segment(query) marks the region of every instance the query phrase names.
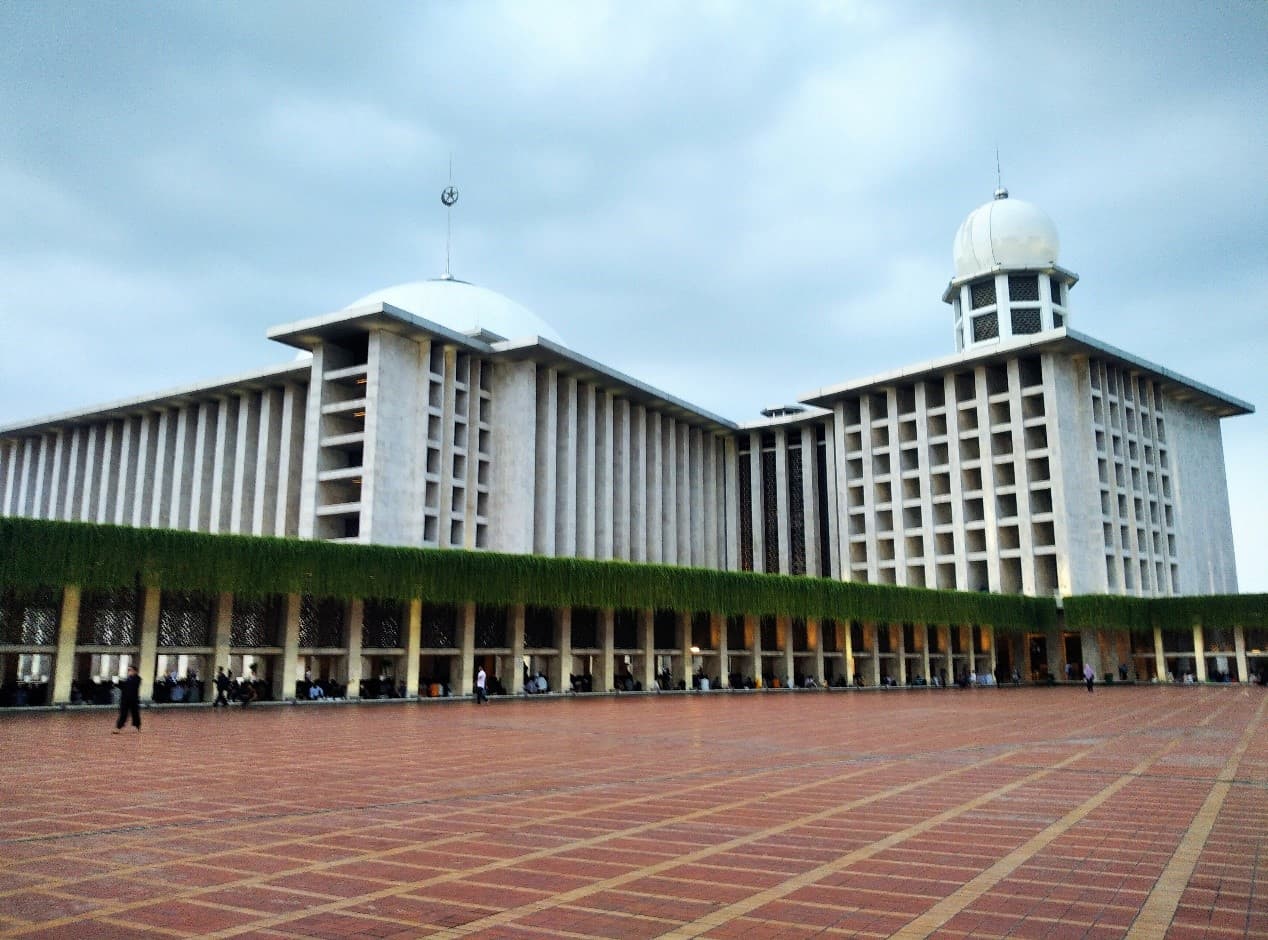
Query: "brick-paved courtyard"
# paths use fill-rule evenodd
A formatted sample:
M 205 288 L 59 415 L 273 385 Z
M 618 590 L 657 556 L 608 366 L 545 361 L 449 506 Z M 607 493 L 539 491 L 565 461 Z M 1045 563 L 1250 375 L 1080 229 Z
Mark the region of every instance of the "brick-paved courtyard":
M 210 937 L 881 937 L 1268 937 L 1268 695 L 1261 687 L 1069 688 L 720 694 L 429 704 L 260 706 L 218 714 L 205 707 L 144 711 L 144 732 L 111 736 L 112 712 L 0 715 L 0 937 Z

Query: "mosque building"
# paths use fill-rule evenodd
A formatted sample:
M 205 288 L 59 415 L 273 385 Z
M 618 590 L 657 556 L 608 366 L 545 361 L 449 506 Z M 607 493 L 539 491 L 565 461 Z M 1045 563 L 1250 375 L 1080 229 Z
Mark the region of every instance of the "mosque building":
M 1060 265 L 1057 229 L 1044 211 L 1001 190 L 966 218 L 953 240 L 954 275 L 943 293 L 956 350 L 947 356 L 824 387 L 742 424 L 695 406 L 571 350 L 547 323 L 503 295 L 449 276 L 378 290 L 333 313 L 271 328 L 267 337 L 300 353 L 275 367 L 0 428 L 0 515 L 186 530 L 626 561 L 822 577 L 868 583 L 1033 595 L 1119 594 L 1143 597 L 1237 593 L 1220 420 L 1254 411 L 1251 405 L 1075 330 L 1075 274 Z

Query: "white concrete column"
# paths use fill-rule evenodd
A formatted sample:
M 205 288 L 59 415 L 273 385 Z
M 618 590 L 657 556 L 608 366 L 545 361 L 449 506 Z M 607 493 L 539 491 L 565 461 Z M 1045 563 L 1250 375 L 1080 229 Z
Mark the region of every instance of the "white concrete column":
M 81 500 L 80 481 L 82 472 L 84 440 L 85 433 L 82 427 L 77 426 L 71 429 L 65 488 L 61 518 L 68 521 L 76 521 Z M 24 494 L 22 487 L 22 472 L 20 468 L 17 475 L 18 486 L 17 498 L 13 505 L 12 514 L 21 516 Z M 24 461 L 26 452 L 25 441 L 15 445 L 20 448 Z
M 649 464 L 646 408 L 640 405 L 634 405 L 629 408 L 630 452 L 629 464 L 630 470 L 630 561 L 640 562 L 652 560 L 649 553 L 648 534 L 649 502 L 648 497 Z
M 598 682 L 595 691 L 612 692 L 615 686 L 615 655 L 614 632 L 615 610 L 610 608 L 602 608 L 598 614 L 598 628 L 601 651 L 599 675 L 593 678 Z
M 116 511 L 121 470 L 121 453 L 122 439 L 126 433 L 126 424 L 122 421 L 110 421 L 105 426 L 100 460 L 101 464 L 100 485 L 97 501 L 97 523 L 108 523 L 113 521 Z
M 551 663 L 548 680 L 551 691 L 562 692 L 571 689 L 569 680 L 571 673 L 572 654 L 571 635 L 571 608 L 556 608 L 553 612 L 553 641 L 556 651 Z
M 855 685 L 856 665 L 853 647 L 853 636 L 852 625 L 850 621 L 843 621 L 841 625 L 842 629 L 842 644 L 845 673 L 845 679 L 848 686 Z
M 216 419 L 217 403 L 211 400 L 205 400 L 199 403 L 194 430 L 193 464 L 190 470 L 189 486 L 190 490 L 188 515 L 185 523 L 191 531 L 208 532 L 211 514 L 211 504 L 212 466 L 214 462 L 214 423 Z
M 305 408 L 307 400 L 307 390 L 299 386 L 287 384 L 283 393 L 280 437 L 281 443 L 276 470 L 277 501 L 272 533 L 278 536 L 293 537 L 298 536 L 300 496 L 302 485 L 304 450 Z
M 504 677 L 504 685 L 511 695 L 521 695 L 524 690 L 523 676 L 524 666 L 526 622 L 526 607 L 522 604 L 507 607 L 507 628 L 511 635 L 511 650 L 512 668 L 510 677 Z
M 95 521 L 98 490 L 101 471 L 100 452 L 102 429 L 101 425 L 93 424 L 87 430 L 86 443 L 84 451 L 84 460 L 80 468 L 81 480 L 80 487 L 81 491 L 78 521 L 90 522 Z
M 410 599 L 407 606 L 405 679 L 407 697 L 413 698 L 419 696 L 422 599 Z
M 865 642 L 869 641 L 871 655 L 870 660 L 870 671 L 869 684 L 875 687 L 880 685 L 881 672 L 880 667 L 880 655 L 879 632 L 881 625 L 875 622 L 864 622 L 864 629 Z
M 47 487 L 50 475 L 49 467 L 50 459 L 50 439 L 48 434 L 40 434 L 39 440 L 36 464 L 34 497 L 31 514 L 33 518 L 48 518 L 45 506 Z
M 218 400 L 209 515 L 209 532 L 230 531 L 230 522 L 232 503 L 233 471 L 236 462 L 238 413 L 236 400 L 232 398 L 222 398 Z M 302 537 L 313 537 L 311 529 L 306 534 L 301 533 Z M 315 465 L 317 444 L 315 440 L 313 444 Z M 315 436 L 320 430 L 315 425 L 311 430 Z
M 907 677 L 905 632 L 901 623 L 889 625 L 891 640 L 891 648 L 894 648 L 897 664 L 897 671 L 896 680 L 899 686 L 905 686 L 907 682 Z
M 22 439 L 22 456 L 17 515 L 28 516 L 32 514 L 32 501 L 37 459 L 37 439 L 32 437 Z
M 382 544 L 417 546 L 425 542 L 425 504 L 427 500 L 427 435 L 420 432 L 420 417 L 428 413 L 430 352 L 412 338 L 377 329 L 370 336 L 367 351 L 366 379 L 362 391 L 365 415 L 358 538 Z M 470 425 L 467 407 L 460 407 L 457 397 L 461 393 L 456 385 L 444 393 L 442 412 L 452 403 L 452 414 L 442 422 L 438 542 L 445 545 L 450 537 L 455 512 L 468 524 L 475 514 L 462 505 L 455 509 L 454 501 L 474 496 L 474 488 L 465 486 L 465 473 L 454 473 L 453 463 L 467 457 L 467 472 L 474 471 L 475 429 Z M 265 395 L 261 427 L 262 447 L 269 424 L 268 449 L 280 452 L 290 446 L 283 435 L 283 400 L 279 389 Z M 259 504 L 265 515 L 276 515 L 280 497 L 277 486 Z M 445 357 L 444 374 L 457 373 L 457 360 Z M 463 525 L 463 536 L 474 535 L 472 524 Z M 459 443 L 462 431 L 470 429 L 470 435 Z M 477 403 L 467 391 L 468 403 Z
M 556 554 L 558 417 L 558 378 L 555 369 L 545 368 L 537 372 L 535 513 L 534 517 L 534 545 L 537 553 L 552 556 Z
M 665 447 L 662 436 L 663 419 L 659 412 L 649 411 L 647 415 L 647 440 L 646 444 L 647 460 L 647 527 L 648 537 L 647 562 L 659 563 L 665 560 L 663 541 L 666 509 L 664 505 L 664 459 Z
M 476 607 L 475 603 L 467 603 L 458 606 L 458 646 L 459 652 L 456 685 L 452 690 L 453 694 L 465 697 L 473 696 L 476 671 L 475 662 L 475 629 Z M 514 690 L 507 685 L 509 692 Z M 485 672 L 491 675 L 490 670 Z
M 75 652 L 77 645 L 79 612 L 81 595 L 81 589 L 74 585 L 63 586 L 58 633 L 56 657 L 54 664 L 54 677 L 51 702 L 55 704 L 70 703 L 72 686 L 75 678 Z
M 718 438 L 712 433 L 701 432 L 701 501 L 703 506 L 702 521 L 702 555 L 698 564 L 711 569 L 724 568 L 725 549 L 719 525 L 719 516 L 724 513 L 721 498 L 718 452 L 720 447 Z
M 116 490 L 113 502 L 114 511 L 110 521 L 121 526 L 130 521 L 133 507 L 142 480 L 137 465 L 137 451 L 142 420 L 135 417 L 128 417 L 121 420 L 119 438 L 119 467 L 116 482 Z
M 705 532 L 708 497 L 705 491 L 704 479 L 705 469 L 710 457 L 710 450 L 705 443 L 705 436 L 700 428 L 690 428 L 688 442 L 690 458 L 690 479 L 685 504 L 690 510 L 690 553 L 688 563 L 695 567 L 704 567 L 708 565 L 707 554 L 705 547 Z
M 278 388 L 271 388 L 261 391 L 256 449 L 255 482 L 251 511 L 251 535 L 273 535 L 272 522 L 277 512 L 278 474 L 281 452 L 281 430 L 282 390 Z
M 1246 651 L 1244 627 L 1238 623 L 1233 629 L 1235 652 L 1239 682 L 1245 684 L 1251 681 L 1249 674 L 1249 665 L 1246 655 Z
M 67 454 L 67 434 L 65 428 L 58 428 L 54 435 L 47 500 L 47 518 L 59 520 L 64 499 L 62 488 L 66 470 Z M 3 471 L 4 444 L 0 441 L 0 472 Z M 4 504 L 0 501 L 0 515 L 4 515 Z
M 212 674 L 221 667 L 229 669 L 232 641 L 233 594 L 226 592 L 218 593 L 213 631 L 213 655 Z
M 7 516 L 16 515 L 15 508 L 17 488 L 17 456 L 18 446 L 16 441 L 0 439 L 0 482 L 4 483 L 0 491 L 0 515 Z
M 932 681 L 928 629 L 929 625 L 921 623 L 916 625 L 920 635 L 921 641 L 922 665 L 922 671 L 924 679 L 926 685 L 930 685 Z
M 678 564 L 677 520 L 678 516 L 677 493 L 678 462 L 677 457 L 677 422 L 667 416 L 661 416 L 658 425 L 661 436 L 661 522 L 661 560 L 668 564 Z
M 762 667 L 762 642 L 760 617 L 747 613 L 744 616 L 744 630 L 746 642 L 750 656 L 750 668 L 752 672 L 755 687 L 761 687 L 763 682 Z
M 575 535 L 576 539 L 575 555 L 584 558 L 596 558 L 597 500 L 596 485 L 596 397 L 594 385 L 584 382 L 572 384 L 576 394 L 576 432 L 573 438 L 575 446 L 576 485 L 575 489 L 576 511 Z
M 676 422 L 676 465 L 675 480 L 676 484 L 674 494 L 676 527 L 675 540 L 675 562 L 681 565 L 691 565 L 693 561 L 691 554 L 692 505 L 690 427 L 680 422 Z
M 637 613 L 637 637 L 642 658 L 642 664 L 640 680 L 644 690 L 650 690 L 655 674 L 654 611 L 647 609 L 639 609 Z
M 171 492 L 172 478 L 173 452 L 175 445 L 175 418 L 172 411 L 165 409 L 158 413 L 152 465 L 154 482 L 147 517 L 147 525 L 155 527 L 163 527 L 167 524 L 166 515 Z
M 295 684 L 300 677 L 299 670 L 299 638 L 301 622 L 302 598 L 300 594 L 287 594 L 285 600 L 282 643 L 283 649 L 283 659 L 279 675 L 274 673 L 274 696 L 276 700 L 294 700 Z
M 578 385 L 576 378 L 571 376 L 560 377 L 558 421 L 558 437 L 556 443 L 556 499 L 557 510 L 555 534 L 556 554 L 561 557 L 575 557 L 577 553 L 578 517 L 577 467 Z
M 1160 628 L 1154 626 L 1153 633 L 1155 660 L 1155 675 L 1158 682 L 1163 683 L 1168 681 L 1169 670 L 1166 662 L 1165 653 L 1165 646 L 1163 640 L 1162 632 Z
M 1101 655 L 1098 632 L 1092 629 L 1085 628 L 1080 631 L 1081 651 L 1081 656 L 1084 663 L 1091 664 L 1095 675 L 1099 679 L 1104 672 Z M 1083 678 L 1080 674 L 1077 679 Z
M 232 500 L 229 531 L 236 534 L 250 534 L 250 529 L 256 484 L 255 475 L 257 464 L 260 412 L 257 393 L 247 392 L 237 397 L 238 413 L 236 451 L 233 472 Z
M 1196 622 L 1193 626 L 1194 660 L 1195 666 L 1195 679 L 1199 682 L 1206 682 L 1208 678 L 1206 663 L 1203 625 Z
M 782 615 L 777 618 L 777 635 L 780 641 L 783 658 L 783 681 L 786 687 L 792 686 L 795 670 L 795 639 L 792 627 L 792 619 L 786 615 Z
M 141 681 L 139 693 L 142 701 L 152 701 L 156 667 L 161 594 L 159 588 L 146 588 L 143 592 L 143 598 L 140 625 L 139 648 L 136 665 Z
M 623 560 L 633 560 L 632 533 L 632 522 L 633 506 L 632 499 L 630 402 L 625 399 L 612 399 L 613 462 L 613 544 L 612 557 Z
M 345 643 L 347 651 L 346 666 L 347 700 L 360 700 L 360 684 L 363 677 L 362 644 L 364 621 L 364 600 L 360 598 L 352 598 L 346 604 Z
M 195 421 L 192 407 L 187 405 L 174 411 L 170 420 L 173 425 L 169 497 L 161 509 L 162 526 L 169 528 L 184 528 L 189 516 L 189 493 L 192 486 L 189 477 L 193 458 Z
M 617 502 L 613 487 L 614 472 L 613 449 L 614 418 L 613 413 L 614 396 L 610 391 L 596 391 L 594 428 L 595 438 L 595 456 L 596 532 L 595 557 L 606 560 L 614 558 L 614 508 Z

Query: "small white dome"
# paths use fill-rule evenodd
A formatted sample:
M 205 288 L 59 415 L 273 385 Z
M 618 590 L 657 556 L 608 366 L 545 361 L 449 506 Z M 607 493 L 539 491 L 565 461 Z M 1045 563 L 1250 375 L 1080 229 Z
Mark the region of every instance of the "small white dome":
M 1059 253 L 1059 238 L 1055 225 L 1046 213 L 1031 203 L 1009 198 L 1006 190 L 1000 190 L 994 199 L 970 213 L 956 233 L 953 250 L 956 279 L 1007 268 L 1042 268 L 1056 265 Z
M 539 336 L 563 345 L 563 340 L 553 328 L 526 308 L 499 293 L 454 278 L 438 278 L 397 285 L 379 290 L 358 299 L 347 307 L 354 307 L 377 303 L 386 303 L 464 334 L 472 334 L 485 330 L 509 339 Z

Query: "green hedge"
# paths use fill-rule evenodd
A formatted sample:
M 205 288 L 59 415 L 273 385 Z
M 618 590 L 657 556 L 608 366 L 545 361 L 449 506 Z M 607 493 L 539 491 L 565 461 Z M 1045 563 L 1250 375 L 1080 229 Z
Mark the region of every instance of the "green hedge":
M 1070 597 L 1064 600 L 1066 624 L 1072 628 L 1096 628 L 1114 630 L 1152 630 L 1155 626 L 1165 631 L 1184 631 L 1199 623 L 1208 628 L 1226 628 L 1239 625 L 1250 628 L 1268 628 L 1268 594 L 1246 594 L 1240 595 L 1190 596 L 1148 599 L 1117 596 L 1089 595 Z
M 746 613 L 902 623 L 990 625 L 1003 632 L 1025 632 L 1055 625 L 1055 609 L 1050 599 L 839 582 L 831 579 L 724 572 L 696 568 L 450 550 L 416 549 L 7 518 L 0 520 L 0 584 L 17 587 L 70 584 L 106 588 L 134 584 L 138 578 L 143 586 L 261 596 L 277 592 L 346 597 L 420 598 L 443 603 L 524 604 Z

